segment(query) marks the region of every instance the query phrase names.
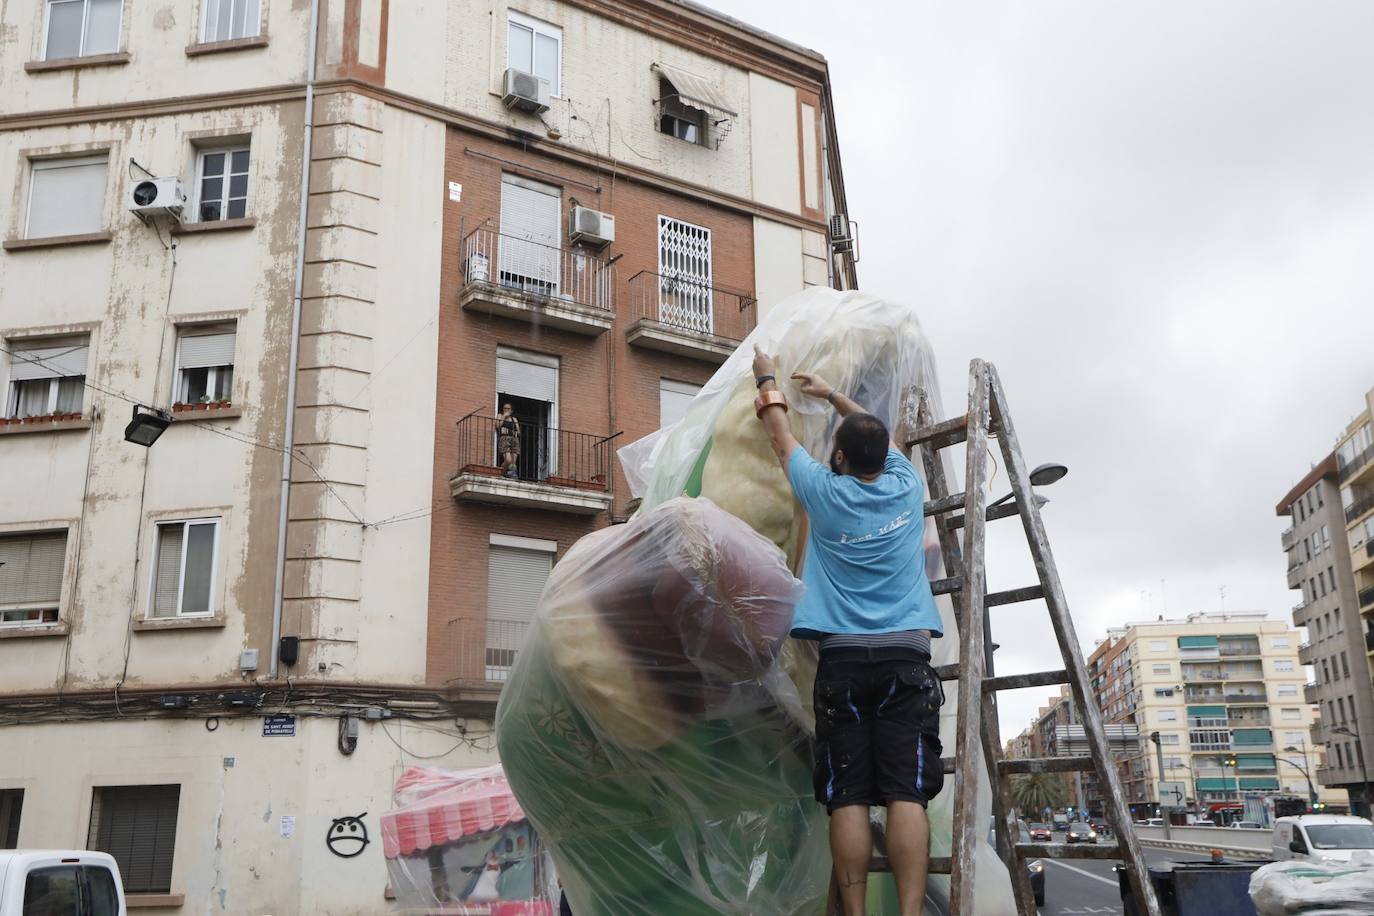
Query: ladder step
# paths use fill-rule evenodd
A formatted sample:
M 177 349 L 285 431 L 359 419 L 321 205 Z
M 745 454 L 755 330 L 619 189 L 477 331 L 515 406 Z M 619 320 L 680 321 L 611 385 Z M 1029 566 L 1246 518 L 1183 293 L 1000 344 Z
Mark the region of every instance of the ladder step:
M 1065 756 L 1005 759 L 998 762 L 998 771 L 1003 774 L 1052 773 L 1069 772 L 1089 772 L 1095 770 L 1095 764 L 1092 756 L 1085 755 L 1081 756 Z
M 943 773 L 947 775 L 953 774 L 956 772 L 955 757 L 942 757 L 941 760 Z
M 1044 597 L 1043 586 L 1037 585 L 1029 586 L 1005 591 L 988 593 L 985 597 L 985 607 L 993 607 L 1022 602 L 1037 600 Z
M 965 414 L 933 425 L 917 429 L 914 433 L 913 438 L 906 443 L 908 448 L 914 448 L 919 445 L 926 445 L 935 449 L 942 449 L 966 441 L 967 437 L 967 418 Z
M 989 522 L 1018 515 L 1019 511 L 1015 502 L 1009 502 L 986 511 L 985 519 Z M 951 516 L 942 523 L 946 528 L 952 530 L 962 528 L 964 523 L 964 515 L 962 514 Z
M 933 595 L 942 595 L 951 594 L 958 591 L 962 588 L 963 582 L 962 577 L 951 577 L 934 580 L 930 583 Z
M 995 691 L 1035 687 L 1050 686 L 1069 683 L 1069 676 L 1067 670 L 1063 669 L 992 677 L 984 679 L 984 691 Z
M 947 664 L 948 665 L 935 666 L 934 670 L 939 678 L 943 681 L 959 680 L 959 667 L 957 663 Z
M 928 501 L 924 505 L 923 514 L 928 517 L 962 508 L 964 504 L 965 494 L 957 493 L 938 499 Z
M 1097 844 L 1087 843 L 1066 844 L 1062 843 L 1037 844 L 1032 843 L 1016 843 L 1015 848 L 1017 854 L 1025 858 L 1078 859 L 1095 859 L 1100 860 L 1125 858 L 1116 843 Z
M 949 875 L 952 870 L 952 857 L 930 857 L 929 862 L 929 874 Z M 890 860 L 885 856 L 874 855 L 870 862 L 869 873 L 886 873 L 891 871 Z

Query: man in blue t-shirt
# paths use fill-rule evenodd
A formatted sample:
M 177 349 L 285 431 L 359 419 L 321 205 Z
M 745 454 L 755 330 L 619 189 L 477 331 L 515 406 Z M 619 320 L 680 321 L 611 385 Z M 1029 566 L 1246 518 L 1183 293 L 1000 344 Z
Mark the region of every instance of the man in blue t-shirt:
M 930 638 L 942 635 L 942 624 L 923 565 L 924 485 L 908 459 L 897 449 L 883 423 L 815 374 L 793 373 L 803 394 L 828 401 L 842 418 L 836 429 L 828 468 L 811 458 L 790 433 L 785 399 L 777 389 L 773 359 L 756 348 L 753 366 L 759 393 L 755 409 L 809 522 L 802 577 L 807 589 L 797 609 L 791 635 L 821 642 L 814 698 L 816 725 L 815 793 L 831 815 L 830 843 L 845 916 L 863 916 L 871 847 L 869 805 L 887 806 L 886 846 L 897 882 L 901 916 L 918 916 L 922 910 L 929 860 L 929 827 L 925 807 L 944 785 L 937 715 L 944 698 L 940 680 L 930 664 Z

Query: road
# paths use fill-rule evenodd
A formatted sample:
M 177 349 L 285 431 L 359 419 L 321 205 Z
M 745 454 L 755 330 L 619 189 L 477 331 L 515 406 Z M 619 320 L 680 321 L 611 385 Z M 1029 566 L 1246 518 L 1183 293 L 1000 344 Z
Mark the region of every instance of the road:
M 1123 909 L 1116 876 L 1112 870 L 1114 862 L 1110 860 L 1080 860 L 1060 861 L 1045 859 L 1046 877 L 1046 906 L 1040 910 L 1046 916 L 1122 916 Z M 1157 849 L 1146 847 L 1146 858 L 1153 864 L 1171 861 L 1205 861 L 1205 856 L 1171 850 Z

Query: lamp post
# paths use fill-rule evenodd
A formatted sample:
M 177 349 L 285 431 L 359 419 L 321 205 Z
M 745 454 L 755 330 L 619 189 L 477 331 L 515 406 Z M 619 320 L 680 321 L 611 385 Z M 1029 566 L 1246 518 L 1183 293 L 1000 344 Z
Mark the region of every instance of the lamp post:
M 1370 813 L 1371 805 L 1369 794 L 1369 781 L 1365 758 L 1362 746 L 1362 742 L 1357 723 L 1351 723 L 1355 725 L 1354 730 L 1344 725 L 1334 726 L 1330 729 L 1331 732 L 1355 738 L 1357 757 L 1362 777 L 1361 796 L 1366 816 Z
M 1029 476 L 1033 487 L 1049 486 L 1061 479 L 1068 473 L 1068 469 L 1065 465 L 1052 463 L 1038 465 L 1032 470 Z M 990 510 L 1005 503 L 1014 497 L 1014 493 L 1009 492 L 988 505 L 986 509 Z
M 1308 758 L 1304 742 L 1301 748 L 1288 746 L 1283 749 L 1285 753 L 1301 753 L 1303 762 L 1301 766 L 1291 760 L 1282 757 L 1276 758 L 1301 771 L 1307 782 L 1309 793 L 1309 808 L 1314 810 L 1318 802 L 1318 796 L 1308 766 Z
M 1241 798 L 1238 775 L 1238 760 L 1235 754 L 1231 753 L 1223 759 L 1223 769 L 1228 766 L 1232 768 L 1233 772 L 1233 779 L 1237 798 L 1237 802 L 1242 804 L 1243 811 L 1243 804 Z

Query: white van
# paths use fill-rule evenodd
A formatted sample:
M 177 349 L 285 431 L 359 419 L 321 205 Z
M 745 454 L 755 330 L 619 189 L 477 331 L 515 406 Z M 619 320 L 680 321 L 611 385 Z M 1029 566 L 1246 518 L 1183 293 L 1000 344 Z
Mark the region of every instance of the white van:
M 126 916 L 126 907 L 119 870 L 113 858 L 105 853 L 76 850 L 0 850 L 0 916 L 24 916 L 29 913 L 47 916 Z
M 1294 860 L 1318 862 L 1350 862 L 1358 849 L 1374 853 L 1374 824 L 1365 818 L 1343 815 L 1301 815 L 1282 817 L 1276 821 L 1272 837 L 1272 857 L 1276 860 Z

